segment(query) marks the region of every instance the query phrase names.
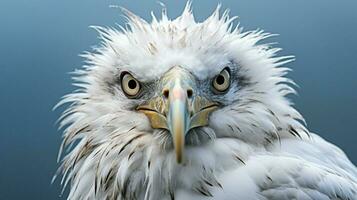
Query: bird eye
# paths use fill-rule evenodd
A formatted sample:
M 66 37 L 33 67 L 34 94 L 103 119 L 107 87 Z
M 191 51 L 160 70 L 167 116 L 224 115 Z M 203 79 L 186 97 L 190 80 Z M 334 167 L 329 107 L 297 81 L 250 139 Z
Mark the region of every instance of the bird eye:
M 139 93 L 140 89 L 140 84 L 131 74 L 127 73 L 125 73 L 121 78 L 121 86 L 123 91 L 128 97 L 133 98 Z
M 230 84 L 230 74 L 228 69 L 226 68 L 220 72 L 220 74 L 215 77 L 212 84 L 214 89 L 219 93 L 222 92 L 224 92 L 229 88 Z

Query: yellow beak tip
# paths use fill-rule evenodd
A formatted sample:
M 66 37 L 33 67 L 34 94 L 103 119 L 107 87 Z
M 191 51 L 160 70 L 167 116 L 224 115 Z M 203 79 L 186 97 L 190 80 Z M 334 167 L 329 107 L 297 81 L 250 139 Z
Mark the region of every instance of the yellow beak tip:
M 182 163 L 182 158 L 177 158 L 177 163 L 180 164 Z

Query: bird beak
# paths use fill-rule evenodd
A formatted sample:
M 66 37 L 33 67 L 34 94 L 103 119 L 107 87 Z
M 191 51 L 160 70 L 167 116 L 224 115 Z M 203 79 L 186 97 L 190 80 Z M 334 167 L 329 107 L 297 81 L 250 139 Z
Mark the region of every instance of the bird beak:
M 196 85 L 195 84 L 194 77 L 188 72 L 180 67 L 174 67 L 165 74 L 161 80 L 163 90 L 162 94 L 146 103 L 137 107 L 137 110 L 147 115 L 151 123 L 152 128 L 159 128 L 168 130 L 171 133 L 176 156 L 177 163 L 182 164 L 184 157 L 185 137 L 192 128 L 208 125 L 208 118 L 210 113 L 218 107 L 218 103 L 211 102 L 205 98 L 195 94 Z
M 185 136 L 189 128 L 190 118 L 188 106 L 188 101 L 187 92 L 180 83 L 180 80 L 177 79 L 171 89 L 172 92 L 169 96 L 169 109 L 167 118 L 167 122 L 169 130 L 172 135 L 176 156 L 177 162 L 182 163 L 185 139 Z

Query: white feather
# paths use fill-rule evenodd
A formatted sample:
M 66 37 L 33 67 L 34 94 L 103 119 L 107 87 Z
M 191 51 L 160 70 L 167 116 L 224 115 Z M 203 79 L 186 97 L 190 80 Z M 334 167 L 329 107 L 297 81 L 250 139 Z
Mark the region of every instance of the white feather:
M 284 76 L 290 70 L 283 66 L 292 60 L 291 56 L 276 57 L 278 49 L 259 42 L 272 35 L 259 31 L 243 32 L 239 27 L 232 29 L 232 22 L 236 17 L 230 18 L 227 11 L 220 16 L 219 6 L 204 22 L 196 22 L 191 11 L 189 2 L 181 16 L 173 20 L 168 19 L 164 8 L 161 21 L 154 16 L 151 24 L 124 9 L 128 20 L 127 26 L 118 30 L 111 28 L 94 27 L 99 33 L 103 45 L 84 55 L 87 63 L 81 70 L 76 71 L 75 84 L 79 89 L 65 97 L 59 104 L 71 104 L 60 119 L 60 126 L 65 127 L 63 144 L 60 151 L 68 150 L 62 162 L 63 184 L 70 183 L 69 199 L 171 199 L 274 199 L 357 199 L 357 170 L 340 149 L 308 131 L 304 125 L 304 119 L 292 106 L 286 95 L 295 92 L 291 86 L 293 82 Z M 228 91 L 228 106 L 212 113 L 209 120 L 209 126 L 200 130 L 207 133 L 212 140 L 187 147 L 186 153 L 186 165 L 178 165 L 172 150 L 167 132 L 153 129 L 145 115 L 129 110 L 133 105 L 139 104 L 140 100 L 127 99 L 118 87 L 113 87 L 121 71 L 129 71 L 141 81 L 155 80 L 173 66 L 179 65 L 187 69 L 200 80 L 213 77 L 229 62 L 239 65 L 239 75 L 247 77 L 251 85 L 240 88 L 239 92 Z

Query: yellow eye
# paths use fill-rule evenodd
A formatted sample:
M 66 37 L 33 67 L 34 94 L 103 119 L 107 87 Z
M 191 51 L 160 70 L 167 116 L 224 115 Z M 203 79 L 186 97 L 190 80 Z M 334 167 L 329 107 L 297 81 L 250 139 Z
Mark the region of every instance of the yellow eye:
M 224 70 L 220 72 L 220 74 L 215 77 L 212 84 L 214 88 L 217 92 L 224 92 L 229 88 L 230 84 L 230 74 L 228 70 L 229 69 L 224 69 Z
M 140 89 L 140 84 L 131 74 L 127 73 L 126 73 L 122 76 L 121 81 L 121 86 L 123 91 L 127 96 L 132 98 L 136 96 L 139 93 Z

